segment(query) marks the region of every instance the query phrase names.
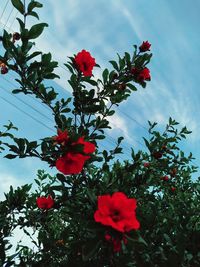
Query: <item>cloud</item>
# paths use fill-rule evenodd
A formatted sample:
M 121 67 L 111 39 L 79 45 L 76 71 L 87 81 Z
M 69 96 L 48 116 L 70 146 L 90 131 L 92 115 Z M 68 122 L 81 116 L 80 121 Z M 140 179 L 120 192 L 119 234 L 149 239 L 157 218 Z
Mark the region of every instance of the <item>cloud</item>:
M 38 239 L 38 231 L 32 231 L 34 230 L 30 228 L 32 227 L 24 227 L 24 229 L 31 235 L 29 236 L 23 232 L 24 231 L 18 227 L 16 227 L 12 233 L 12 236 L 8 238 L 8 240 L 12 246 L 7 253 L 7 255 L 12 255 L 15 253 L 17 245 L 27 246 L 28 248 L 33 250 L 34 252 L 38 251 L 37 245 L 33 244 L 33 241 L 37 243 Z
M 0 186 L 1 184 L 0 191 L 0 200 L 3 200 L 4 198 L 4 192 L 8 192 L 11 185 L 12 185 L 14 189 L 15 188 L 18 186 L 22 185 L 23 183 L 23 181 L 18 178 L 18 177 L 11 174 L 5 172 L 1 172 L 0 179 Z

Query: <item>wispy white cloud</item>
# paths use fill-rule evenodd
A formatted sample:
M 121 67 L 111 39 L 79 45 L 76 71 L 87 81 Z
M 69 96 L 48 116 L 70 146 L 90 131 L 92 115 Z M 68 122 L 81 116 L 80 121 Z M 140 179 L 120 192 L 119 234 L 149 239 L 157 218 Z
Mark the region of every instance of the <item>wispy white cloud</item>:
M 3 200 L 4 198 L 4 192 L 8 192 L 11 185 L 12 185 L 14 189 L 15 188 L 20 185 L 23 184 L 23 181 L 19 181 L 21 180 L 16 176 L 13 175 L 9 173 L 3 172 L 1 172 L 0 179 L 0 186 L 1 184 L 0 191 L 0 200 Z

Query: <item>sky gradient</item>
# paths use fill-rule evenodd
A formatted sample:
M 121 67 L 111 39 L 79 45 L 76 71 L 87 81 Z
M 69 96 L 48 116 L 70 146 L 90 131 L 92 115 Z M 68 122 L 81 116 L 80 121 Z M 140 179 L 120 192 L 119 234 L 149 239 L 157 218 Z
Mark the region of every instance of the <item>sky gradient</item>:
M 182 127 L 186 125 L 193 133 L 182 145 L 186 152 L 192 151 L 196 159 L 196 164 L 200 164 L 199 150 L 200 144 L 199 130 L 200 126 L 199 116 L 200 112 L 200 94 L 199 90 L 200 78 L 199 72 L 200 52 L 200 36 L 199 31 L 200 19 L 199 15 L 200 1 L 196 0 L 192 2 L 185 0 L 153 0 L 149 1 L 145 0 L 108 0 L 94 1 L 88 0 L 43 0 L 44 8 L 39 12 L 41 21 L 47 22 L 49 25 L 42 37 L 38 40 L 36 45 L 44 52 L 51 52 L 62 67 L 67 58 L 83 49 L 90 51 L 102 68 L 109 67 L 108 60 L 117 59 L 116 54 L 122 54 L 126 51 L 131 52 L 134 44 L 140 45 L 142 41 L 148 40 L 152 45 L 153 58 L 149 67 L 151 71 L 152 81 L 148 83 L 146 90 L 138 87 L 138 91 L 133 93 L 127 102 L 124 102 L 112 120 L 113 129 L 109 134 L 113 137 L 121 135 L 125 137 L 124 147 L 126 155 L 132 146 L 136 149 L 143 149 L 142 137 L 147 135 L 147 120 L 158 122 L 161 127 L 167 123 L 169 115 L 180 122 Z M 49 112 L 45 107 L 33 99 L 17 95 L 18 99 L 9 94 L 15 85 L 14 78 L 10 72 L 7 76 L 0 76 L 1 86 L 1 93 L 0 102 L 1 108 L 0 117 L 1 125 L 6 124 L 9 119 L 19 128 L 18 136 L 36 139 L 54 135 L 54 125 Z M 0 198 L 3 198 L 3 191 L 8 190 L 9 183 L 15 186 L 28 182 L 32 182 L 37 169 L 44 168 L 48 169 L 47 165 L 36 159 L 8 160 L 1 157 L 0 162 Z M 4 27 L 8 30 L 18 31 L 17 22 L 13 21 L 16 15 L 9 3 L 4 11 L 7 0 L 1 0 L 0 7 L 0 26 L 1 32 Z M 61 67 L 56 72 L 62 77 L 52 84 L 62 96 L 68 97 L 72 93 L 68 83 L 69 73 Z M 108 136 L 108 141 L 103 145 L 111 146 L 112 138 Z M 28 113 L 37 120 L 32 119 L 24 113 Z M 99 70 L 94 73 L 100 77 L 101 73 Z M 22 111 L 17 110 L 18 106 Z M 122 109 L 126 114 L 121 113 Z M 133 118 L 128 118 L 127 114 Z

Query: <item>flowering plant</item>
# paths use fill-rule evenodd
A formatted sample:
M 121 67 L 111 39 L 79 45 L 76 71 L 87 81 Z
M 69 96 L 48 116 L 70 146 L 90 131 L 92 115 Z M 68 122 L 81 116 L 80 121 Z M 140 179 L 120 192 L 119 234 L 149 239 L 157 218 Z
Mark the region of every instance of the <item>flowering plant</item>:
M 151 78 L 150 71 L 147 67 L 152 55 L 150 52 L 151 46 L 147 40 L 138 47 L 134 46 L 132 54 L 126 52 L 116 60 L 111 60 L 111 69 L 103 69 L 101 79 L 94 79 L 93 70 L 100 67 L 96 62 L 94 55 L 84 49 L 73 56 L 64 64 L 70 73 L 69 83 L 72 89 L 73 104 L 70 98 L 61 98 L 54 88 L 46 85 L 46 80 L 58 78 L 56 71 L 58 63 L 53 61 L 50 53 L 46 54 L 39 51 L 33 51 L 35 41 L 42 33 L 47 24 L 39 23 L 28 28 L 27 21 L 30 16 L 38 18 L 37 9 L 43 5 L 35 0 L 26 1 L 10 0 L 20 14 L 19 23 L 19 31 L 11 34 L 5 30 L 1 39 L 4 53 L 0 58 L 1 75 L 12 72 L 17 76 L 16 81 L 19 85 L 11 93 L 16 94 L 30 94 L 38 99 L 50 109 L 57 131 L 57 135 L 45 137 L 41 140 L 30 141 L 26 138 L 18 138 L 12 133 L 18 129 L 12 123 L 4 126 L 6 130 L 0 132 L 1 143 L 0 150 L 8 159 L 34 157 L 46 162 L 47 166 L 55 169 L 56 173 L 53 177 L 40 169 L 35 179 L 36 189 L 30 183 L 16 189 L 11 186 L 0 206 L 0 265 L 5 267 L 14 266 L 51 266 L 112 267 L 131 266 L 166 267 L 164 266 L 198 267 L 200 262 L 199 248 L 199 209 L 200 205 L 199 190 L 199 180 L 193 182 L 192 175 L 197 169 L 192 164 L 193 154 L 187 156 L 179 149 L 178 142 L 190 133 L 187 128 L 177 129 L 177 122 L 170 118 L 163 133 L 156 130 L 156 123 L 149 122 L 149 140 L 144 138 L 145 151 L 137 151 L 133 148 L 129 159 L 121 162 L 114 157 L 123 152 L 121 145 L 123 137 L 118 137 L 115 147 L 110 150 L 102 150 L 102 140 L 106 138 L 106 132 L 110 127 L 110 118 L 121 103 L 127 100 L 131 93 L 137 91 L 137 85 L 145 87 Z M 9 240 L 15 229 L 21 229 L 32 241 L 34 248 L 28 247 L 19 240 L 14 253 L 10 253 L 12 245 Z

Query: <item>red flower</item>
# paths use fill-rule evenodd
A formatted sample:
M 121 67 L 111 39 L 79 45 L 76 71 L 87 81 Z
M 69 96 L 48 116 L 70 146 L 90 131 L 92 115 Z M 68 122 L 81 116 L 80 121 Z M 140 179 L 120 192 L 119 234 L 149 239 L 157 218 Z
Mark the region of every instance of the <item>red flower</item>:
M 107 226 L 110 226 L 116 230 L 120 232 L 128 232 L 134 229 L 139 229 L 140 225 L 136 218 L 135 212 L 136 206 L 136 199 L 132 198 L 129 199 L 124 193 L 120 192 L 115 192 L 112 196 L 108 195 L 99 196 L 98 199 L 98 210 L 95 212 L 94 217 L 95 221 Z
M 8 73 L 8 69 L 6 65 L 6 64 L 1 61 L 0 62 L 1 74 L 7 74 Z
M 111 235 L 107 233 L 106 233 L 104 237 L 106 241 L 111 241 L 112 239 Z
M 145 69 L 141 70 L 138 76 L 138 78 L 140 81 L 149 80 L 151 79 L 150 72 L 151 71 L 147 68 L 143 68 Z
M 47 198 L 43 196 L 42 197 L 38 197 L 36 201 L 36 203 L 38 207 L 38 208 L 43 209 L 49 209 L 53 207 L 54 206 L 54 202 L 53 198 L 49 195 Z
M 70 139 L 66 130 L 62 132 L 61 130 L 58 130 L 58 136 L 53 137 L 54 140 L 59 143 L 63 145 L 64 145 L 68 142 L 70 143 L 72 151 L 69 149 L 70 150 L 56 160 L 56 168 L 61 172 L 66 175 L 73 174 L 77 174 L 81 172 L 83 168 L 85 161 L 89 159 L 91 155 L 88 155 L 94 152 L 96 147 L 93 143 L 85 141 L 84 137 L 80 137 L 77 141 L 72 143 Z M 83 153 L 85 154 L 81 154 L 82 151 L 80 152 L 73 151 L 73 147 L 80 144 L 83 145 Z M 83 155 L 86 154 L 88 154 L 87 155 Z
M 153 157 L 156 159 L 160 159 L 162 157 L 162 153 L 158 151 L 157 151 L 153 153 Z
M 150 163 L 148 162 L 144 162 L 143 165 L 146 169 L 147 168 L 150 166 Z
M 177 169 L 175 168 L 173 168 L 170 172 L 171 176 L 174 177 L 175 177 L 177 173 Z
M 150 74 L 150 70 L 149 69 L 145 67 L 144 69 L 140 70 L 139 68 L 133 67 L 131 70 L 131 74 L 133 75 L 135 79 L 141 82 L 142 82 L 146 80 L 150 80 L 151 78 Z
M 1 74 L 7 74 L 8 72 L 8 68 L 6 67 L 1 67 Z
M 57 159 L 56 164 L 56 168 L 61 172 L 66 175 L 73 174 L 77 174 L 81 172 L 83 168 L 85 161 L 90 158 L 90 156 L 86 156 L 79 153 L 77 153 L 67 152 L 65 155 Z
M 121 240 L 119 239 L 113 239 L 113 251 L 116 253 L 121 251 L 122 243 L 121 245 Z
M 169 179 L 169 177 L 167 175 L 160 178 L 164 181 L 168 181 Z
M 16 32 L 14 32 L 12 36 L 14 42 L 16 39 L 17 41 L 20 40 L 21 36 L 20 33 Z
M 69 138 L 67 130 L 61 131 L 63 130 L 58 129 L 57 134 L 58 132 L 58 135 L 53 137 L 53 139 L 56 143 L 64 145 L 65 144 L 69 141 Z
M 83 152 L 86 154 L 90 154 L 94 152 L 96 148 L 94 144 L 90 142 L 85 141 L 84 138 L 85 137 L 80 137 L 74 145 L 80 144 L 83 145 Z
M 92 76 L 92 72 L 94 65 L 95 67 L 96 61 L 95 63 L 95 58 L 93 58 L 89 52 L 85 50 L 83 50 L 77 54 L 74 59 L 77 67 L 83 74 L 85 76 Z
M 175 187 L 171 187 L 171 191 L 173 192 L 177 189 Z
M 131 74 L 137 77 L 139 75 L 140 71 L 138 68 L 134 67 L 131 69 Z
M 113 238 L 110 234 L 106 233 L 105 236 L 105 240 L 111 243 L 112 243 L 113 247 L 113 251 L 116 253 L 121 251 L 122 245 L 122 241 L 124 244 L 125 245 L 126 245 L 128 241 L 126 237 L 124 236 L 123 235 L 122 239 L 118 238 Z
M 151 44 L 147 41 L 143 41 L 143 42 L 139 48 L 140 52 L 143 52 L 150 51 Z

